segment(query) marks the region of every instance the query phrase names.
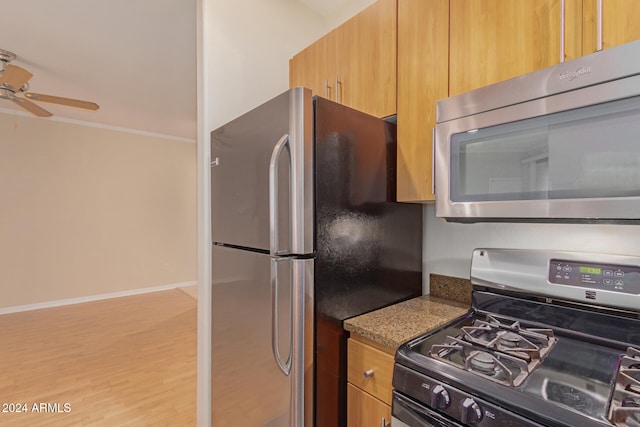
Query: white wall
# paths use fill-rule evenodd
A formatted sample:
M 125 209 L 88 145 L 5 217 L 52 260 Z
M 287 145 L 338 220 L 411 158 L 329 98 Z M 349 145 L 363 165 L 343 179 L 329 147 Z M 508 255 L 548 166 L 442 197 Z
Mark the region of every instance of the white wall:
M 469 279 L 471 253 L 473 249 L 482 247 L 507 248 L 544 249 L 614 253 L 640 256 L 640 226 L 633 225 L 591 224 L 561 224 L 487 223 L 467 224 L 447 223 L 444 219 L 435 217 L 435 205 L 426 205 L 424 211 L 424 243 L 425 251 L 424 258 L 425 276 L 428 282 L 429 274 L 434 273 Z M 429 290 L 427 282 L 425 289 L 426 294 Z
M 210 329 L 211 311 L 210 274 L 210 236 L 209 135 L 212 130 L 284 91 L 288 88 L 288 67 L 290 58 L 334 27 L 375 1 L 373 0 L 347 0 L 343 6 L 324 17 L 295 0 L 198 0 L 198 204 L 198 280 L 199 284 L 198 315 L 198 427 L 210 426 Z
M 236 1 L 206 0 L 210 13 L 206 18 L 208 31 L 205 37 L 205 44 L 210 55 L 207 72 L 205 77 L 210 83 L 208 88 L 206 102 L 210 103 L 210 116 L 211 130 L 284 91 L 288 88 L 288 61 L 291 56 L 322 34 L 325 24 L 321 17 L 299 3 L 291 0 L 240 0 Z
M 46 120 L 22 113 L 0 114 L 0 290 L 0 313 L 58 304 L 83 299 L 193 282 L 196 277 L 196 167 L 196 146 L 191 142 L 115 128 L 64 121 L 56 117 Z

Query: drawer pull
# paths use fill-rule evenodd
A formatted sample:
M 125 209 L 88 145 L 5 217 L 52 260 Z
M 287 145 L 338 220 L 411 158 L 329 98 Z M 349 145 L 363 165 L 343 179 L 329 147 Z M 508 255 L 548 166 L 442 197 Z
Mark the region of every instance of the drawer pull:
M 370 369 L 363 372 L 364 379 L 365 378 L 370 378 L 374 376 L 374 370 L 372 369 Z

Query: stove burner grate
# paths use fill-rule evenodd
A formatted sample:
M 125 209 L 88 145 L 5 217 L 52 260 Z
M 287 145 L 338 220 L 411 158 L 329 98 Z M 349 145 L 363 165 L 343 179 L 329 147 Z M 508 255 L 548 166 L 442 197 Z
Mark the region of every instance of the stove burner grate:
M 556 339 L 551 329 L 535 329 L 522 327 L 519 322 L 508 323 L 500 320 L 491 315 L 486 315 L 486 320 L 475 319 L 473 325 L 461 327 L 456 337 L 448 336 L 443 344 L 432 346 L 430 353 L 432 357 L 508 386 L 518 387 L 541 361 L 555 343 Z
M 507 323 L 500 322 L 495 316 L 487 315 L 487 321 L 478 320 L 471 326 L 462 327 L 461 330 L 465 340 L 487 348 L 503 352 L 527 361 L 531 361 L 543 358 L 553 345 L 556 339 L 551 329 L 544 329 L 522 328 L 519 322 Z
M 625 355 L 621 358 L 610 403 L 609 414 L 609 420 L 617 426 L 640 426 L 640 350 L 630 347 Z
M 501 384 L 514 387 L 520 385 L 530 372 L 529 366 L 530 364 L 520 358 L 515 357 L 505 353 L 494 352 L 490 352 L 483 350 L 479 350 L 469 342 L 455 337 L 448 337 L 444 344 L 436 345 L 432 345 L 430 353 L 431 356 L 446 363 L 466 370 L 482 376 Z

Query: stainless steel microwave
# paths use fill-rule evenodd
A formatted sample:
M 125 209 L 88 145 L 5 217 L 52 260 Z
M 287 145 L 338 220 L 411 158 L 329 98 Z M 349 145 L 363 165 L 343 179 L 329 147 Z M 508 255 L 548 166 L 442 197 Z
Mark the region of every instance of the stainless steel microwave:
M 437 122 L 435 132 L 436 216 L 459 222 L 494 221 L 511 221 L 640 222 L 640 44 L 639 40 L 437 102 Z

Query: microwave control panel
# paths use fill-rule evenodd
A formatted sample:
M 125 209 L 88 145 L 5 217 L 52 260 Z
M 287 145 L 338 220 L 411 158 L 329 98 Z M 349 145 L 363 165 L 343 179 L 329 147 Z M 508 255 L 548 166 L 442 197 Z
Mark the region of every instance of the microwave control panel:
M 550 283 L 611 291 L 629 294 L 640 295 L 640 267 L 632 266 L 592 263 L 585 263 L 552 259 L 549 264 L 548 279 Z

